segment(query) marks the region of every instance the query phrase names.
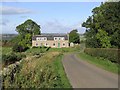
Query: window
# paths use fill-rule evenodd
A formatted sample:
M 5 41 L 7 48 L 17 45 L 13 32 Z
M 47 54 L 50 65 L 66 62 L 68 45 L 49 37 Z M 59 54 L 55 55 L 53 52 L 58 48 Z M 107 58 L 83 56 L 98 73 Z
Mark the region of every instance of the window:
M 58 39 L 61 40 L 61 38 Z
M 55 46 L 55 43 L 53 43 L 53 46 Z
M 45 46 L 49 45 L 47 44 L 46 42 Z
M 45 37 L 37 37 L 36 40 L 45 41 L 48 39 Z
M 38 46 L 38 43 L 36 43 L 36 46 Z
M 57 38 L 54 39 L 57 40 Z
M 63 43 L 63 46 L 65 46 L 65 43 Z

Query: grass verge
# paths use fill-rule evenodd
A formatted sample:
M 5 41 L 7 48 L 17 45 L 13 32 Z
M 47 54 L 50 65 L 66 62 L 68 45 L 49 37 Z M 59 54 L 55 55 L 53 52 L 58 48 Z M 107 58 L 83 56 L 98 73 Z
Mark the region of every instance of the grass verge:
M 76 55 L 83 60 L 84 60 L 99 67 L 103 68 L 105 70 L 118 74 L 118 67 L 120 67 L 120 65 L 119 65 L 116 63 L 112 63 L 111 61 L 101 58 L 93 57 L 87 54 L 83 53 L 80 53 Z
M 60 78 L 61 78 L 62 88 L 72 88 L 71 84 L 70 84 L 65 72 L 64 69 L 62 62 L 63 54 L 59 54 L 61 55 L 57 56 L 53 64 L 54 69 L 55 67 L 56 74 L 57 72 Z

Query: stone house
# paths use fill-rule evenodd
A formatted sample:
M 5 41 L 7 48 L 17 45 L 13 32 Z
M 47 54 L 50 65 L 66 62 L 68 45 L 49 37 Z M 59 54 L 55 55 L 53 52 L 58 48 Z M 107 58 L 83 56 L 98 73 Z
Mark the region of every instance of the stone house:
M 69 36 L 66 34 L 42 34 L 40 35 L 34 35 L 32 38 L 32 48 L 34 46 L 38 47 L 39 46 L 44 46 L 54 48 L 58 48 L 69 47 Z

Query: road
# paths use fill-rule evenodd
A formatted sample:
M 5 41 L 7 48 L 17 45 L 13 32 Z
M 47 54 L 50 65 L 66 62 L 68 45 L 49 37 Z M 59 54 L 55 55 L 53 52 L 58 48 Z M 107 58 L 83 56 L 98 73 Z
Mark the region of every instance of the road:
M 62 62 L 67 76 L 73 88 L 118 88 L 118 75 L 104 70 L 100 68 L 96 67 L 96 66 L 89 63 L 87 61 L 81 60 L 74 54 L 66 54 L 63 59 Z

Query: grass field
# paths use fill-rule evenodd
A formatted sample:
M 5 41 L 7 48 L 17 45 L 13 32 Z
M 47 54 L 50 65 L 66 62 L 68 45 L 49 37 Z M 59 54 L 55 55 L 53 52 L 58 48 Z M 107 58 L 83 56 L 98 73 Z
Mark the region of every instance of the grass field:
M 82 59 L 80 60 L 85 60 L 90 63 L 102 68 L 106 70 L 114 73 L 118 73 L 118 67 L 120 67 L 120 65 L 116 64 L 117 63 L 112 63 L 111 61 L 101 58 L 97 58 L 84 53 L 80 53 L 76 55 L 80 58 Z

